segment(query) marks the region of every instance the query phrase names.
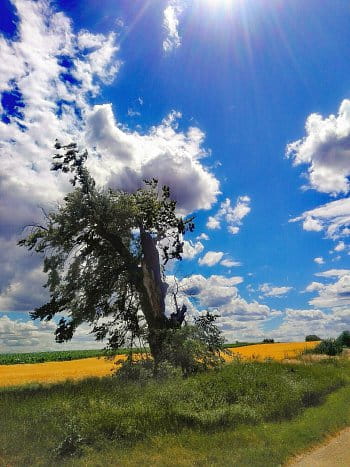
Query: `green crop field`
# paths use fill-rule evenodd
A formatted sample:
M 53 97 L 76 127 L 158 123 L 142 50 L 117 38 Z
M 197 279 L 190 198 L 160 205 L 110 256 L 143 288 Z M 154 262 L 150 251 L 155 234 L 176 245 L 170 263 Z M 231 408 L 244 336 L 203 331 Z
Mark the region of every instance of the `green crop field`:
M 55 351 L 24 353 L 12 353 L 0 354 L 0 365 L 24 364 L 29 363 L 39 363 L 55 361 L 65 361 L 110 355 L 118 355 L 127 353 L 131 350 L 123 348 L 116 351 L 107 353 L 103 350 L 77 350 Z M 255 345 L 251 343 L 242 342 L 238 342 L 233 344 L 225 344 L 224 348 L 232 348 L 250 345 Z M 140 349 L 133 349 L 134 354 L 141 351 Z
M 69 350 L 65 351 L 52 351 L 44 352 L 22 353 L 16 353 L 0 354 L 0 365 L 20 364 L 49 362 L 54 361 L 67 361 L 107 355 L 105 351 L 103 350 Z M 128 349 L 120 349 L 113 354 L 123 354 L 128 352 Z M 134 352 L 138 352 L 137 348 Z M 111 355 L 114 353 L 109 353 L 107 354 Z

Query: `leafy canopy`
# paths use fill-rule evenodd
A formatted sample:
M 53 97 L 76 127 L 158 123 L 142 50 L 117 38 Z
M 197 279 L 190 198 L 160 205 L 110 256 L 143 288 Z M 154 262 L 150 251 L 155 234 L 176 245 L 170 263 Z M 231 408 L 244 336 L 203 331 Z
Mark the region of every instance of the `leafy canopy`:
M 145 182 L 145 186 L 133 193 L 117 190 L 99 188 L 85 166 L 87 152 L 80 152 L 75 143 L 63 146 L 56 140 L 56 153 L 52 170 L 72 174 L 73 191 L 67 194 L 57 210 L 47 214 L 44 225 L 31 226 L 29 234 L 18 243 L 42 255 L 44 259 L 44 270 L 47 274 L 47 287 L 50 294 L 50 301 L 32 311 L 32 318 L 49 321 L 56 315 L 61 315 L 55 334 L 58 343 L 71 339 L 77 327 L 84 322 L 90 324 L 97 341 L 108 337 L 108 346 L 112 348 L 120 347 L 137 338 L 141 339 L 154 328 L 168 325 L 163 304 L 167 286 L 164 279 L 164 265 L 171 259 L 181 260 L 183 243 L 182 238 L 186 231 L 194 229 L 193 218 L 185 219 L 176 215 L 176 202 L 170 198 L 169 187 L 163 186 L 160 190 L 156 179 Z M 163 307 L 157 316 L 153 306 L 151 292 Z M 144 280 L 147 272 L 149 281 Z M 161 250 L 161 259 L 157 256 Z

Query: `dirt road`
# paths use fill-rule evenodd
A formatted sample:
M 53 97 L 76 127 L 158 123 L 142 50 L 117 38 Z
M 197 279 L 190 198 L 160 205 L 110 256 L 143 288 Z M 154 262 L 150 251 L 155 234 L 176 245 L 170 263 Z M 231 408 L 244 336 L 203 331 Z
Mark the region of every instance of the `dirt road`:
M 339 433 L 333 438 L 322 445 L 302 455 L 295 458 L 292 462 L 287 464 L 290 467 L 350 467 L 350 428 L 347 428 Z

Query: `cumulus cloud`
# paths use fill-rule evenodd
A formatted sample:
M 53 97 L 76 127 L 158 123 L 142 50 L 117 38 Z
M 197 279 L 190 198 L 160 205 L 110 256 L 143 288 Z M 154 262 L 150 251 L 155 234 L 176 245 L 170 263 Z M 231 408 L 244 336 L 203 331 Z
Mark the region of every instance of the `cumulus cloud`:
M 308 174 L 309 187 L 323 193 L 327 193 L 333 196 L 345 195 L 349 193 L 350 159 L 350 100 L 344 100 L 341 104 L 337 115 L 331 115 L 325 118 L 318 114 L 311 114 L 306 121 L 306 137 L 287 145 L 287 156 L 292 158 L 295 165 L 303 164 L 308 166 Z M 291 221 L 303 221 L 303 230 L 314 231 L 324 231 L 327 237 L 335 239 L 350 235 L 350 198 L 342 198 L 306 212 Z
M 161 185 L 170 185 L 171 194 L 184 213 L 199 209 L 209 209 L 216 200 L 219 189 L 219 181 L 201 164 L 201 159 L 207 155 L 202 146 L 204 135 L 202 131 L 197 128 L 192 127 L 185 133 L 178 131 L 177 122 L 181 115 L 177 112 L 172 112 L 157 126 L 151 128 L 148 134 L 143 135 L 120 128 L 116 121 L 110 104 L 94 106 L 88 114 L 86 127 L 87 141 L 93 146 L 100 157 L 90 158 L 89 166 L 100 184 L 104 184 L 129 191 L 133 191 L 141 186 L 144 179 L 156 177 Z
M 323 257 L 315 257 L 314 260 L 314 262 L 320 265 L 324 264 L 324 260 Z
M 194 243 L 191 241 L 184 241 L 182 257 L 184 259 L 192 259 L 204 250 L 204 245 L 199 241 L 198 241 Z
M 313 281 L 306 287 L 305 291 L 308 292 L 313 292 L 318 291 L 322 289 L 324 285 L 323 284 L 319 282 Z
M 301 216 L 291 219 L 290 222 L 303 221 L 303 226 L 304 230 L 313 231 L 325 231 L 327 238 L 337 239 L 343 236 L 348 236 L 350 233 L 350 198 L 346 198 L 330 202 L 311 210 L 304 212 Z
M 264 296 L 269 297 L 280 297 L 287 294 L 292 288 L 293 287 L 283 286 L 274 286 L 270 284 L 266 283 L 259 285 L 259 290 Z
M 209 267 L 213 266 L 219 262 L 223 256 L 225 254 L 222 252 L 208 251 L 203 257 L 198 260 L 199 265 L 203 266 L 209 266 Z
M 345 243 L 343 241 L 339 241 L 341 242 L 338 242 L 334 249 L 334 251 L 339 252 L 344 251 L 345 249 Z
M 94 340 L 90 333 L 90 329 L 86 326 L 82 326 L 78 329 L 75 337 L 71 342 L 63 344 L 57 344 L 54 340 L 54 331 L 56 328 L 55 322 L 40 322 L 24 321 L 17 319 L 11 319 L 8 315 L 0 316 L 0 352 L 29 352 L 47 350 L 60 350 L 92 348 L 101 348 L 101 343 Z
M 339 307 L 350 306 L 350 274 L 344 274 L 339 277 L 335 282 L 328 284 L 324 284 L 317 289 L 318 295 L 309 301 L 310 305 L 321 308 L 332 308 Z
M 283 321 L 279 326 L 268 333 L 268 335 L 276 340 L 283 341 L 304 341 L 306 335 L 311 334 L 316 334 L 322 338 L 332 336 L 339 334 L 341 327 L 340 323 L 337 324 L 337 318 L 318 309 L 287 309 L 284 314 Z
M 166 36 L 163 42 L 163 49 L 165 53 L 168 53 L 179 47 L 181 44 L 181 38 L 178 31 L 179 23 L 179 17 L 183 10 L 183 2 L 179 0 L 170 0 L 164 10 L 163 17 L 163 25 Z
M 318 191 L 333 194 L 348 193 L 349 189 L 350 163 L 350 100 L 344 100 L 341 104 L 337 115 L 331 115 L 325 118 L 318 114 L 311 114 L 307 119 L 305 128 L 306 132 L 306 137 L 292 143 L 287 146 L 287 155 L 293 158 L 294 165 L 304 164 L 308 164 L 308 175 L 310 186 Z
M 0 257 L 2 261 L 2 273 L 0 283 L 0 302 L 2 310 L 29 310 L 41 304 L 46 294 L 39 284 L 43 282 L 39 258 L 34 258 L 16 246 L 22 227 L 27 224 L 42 221 L 41 207 L 50 211 L 71 187 L 66 176 L 50 171 L 54 138 L 67 142 L 73 140 L 89 149 L 88 166 L 99 184 L 127 190 L 137 189 L 145 178 L 157 177 L 161 184 L 170 185 L 172 196 L 176 199 L 182 213 L 199 209 L 209 209 L 216 200 L 220 183 L 201 162 L 208 153 L 203 149 L 204 133 L 194 126 L 183 132 L 178 130 L 177 121 L 182 115 L 173 111 L 158 125 L 141 134 L 123 127 L 116 121 L 110 104 L 91 106 L 89 98 L 98 95 L 102 86 L 110 83 L 117 74 L 121 64 L 116 55 L 118 51 L 115 34 L 93 34 L 85 30 L 75 32 L 70 19 L 64 14 L 53 9 L 50 3 L 43 0 L 13 0 L 18 19 L 18 34 L 10 40 L 0 35 L 0 82 L 1 98 L 9 96 L 16 101 L 15 109 L 2 106 L 0 120 L 0 146 L 1 156 L 0 195 L 2 202 L 0 206 L 1 227 L 0 236 Z M 198 250 L 202 247 L 197 243 L 193 247 Z
M 179 300 L 188 300 L 197 311 L 206 310 L 215 311 L 219 317 L 216 322 L 228 340 L 244 339 L 253 340 L 264 336 L 263 325 L 270 319 L 281 315 L 280 311 L 270 309 L 267 305 L 262 305 L 256 301 L 248 302 L 238 294 L 237 284 L 241 284 L 243 280 L 240 276 L 227 277 L 219 275 L 213 275 L 206 278 L 198 274 L 185 278 L 178 282 L 178 287 L 180 296 Z
M 238 233 L 242 224 L 243 219 L 251 210 L 250 204 L 250 200 L 249 196 L 239 196 L 235 205 L 236 206 L 231 206 L 231 200 L 228 198 L 222 202 L 218 211 L 214 216 L 209 216 L 206 226 L 210 229 L 217 229 L 221 228 L 221 223 L 224 219 L 227 224 L 227 228 L 230 233 L 234 235 Z
M 209 240 L 209 236 L 205 233 L 201 233 L 200 235 L 196 237 L 196 240 L 203 240 L 207 241 Z

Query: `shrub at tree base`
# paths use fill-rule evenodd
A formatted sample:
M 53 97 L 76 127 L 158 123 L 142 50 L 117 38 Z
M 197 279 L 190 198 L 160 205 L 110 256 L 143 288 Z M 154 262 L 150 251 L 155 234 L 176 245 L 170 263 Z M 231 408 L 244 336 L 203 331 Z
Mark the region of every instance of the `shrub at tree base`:
M 142 382 L 147 380 L 154 376 L 161 379 L 182 375 L 186 377 L 192 374 L 219 367 L 224 363 L 222 353 L 230 354 L 229 350 L 223 348 L 224 339 L 220 331 L 215 324 L 216 316 L 208 313 L 195 319 L 193 325 L 186 324 L 181 327 L 167 330 L 165 337 L 163 339 L 163 348 L 161 360 L 157 362 L 155 369 L 153 360 L 149 358 L 143 359 L 133 360 L 132 355 L 125 361 L 122 362 L 122 368 L 118 369 L 116 375 L 119 380 L 128 381 L 138 381 Z

